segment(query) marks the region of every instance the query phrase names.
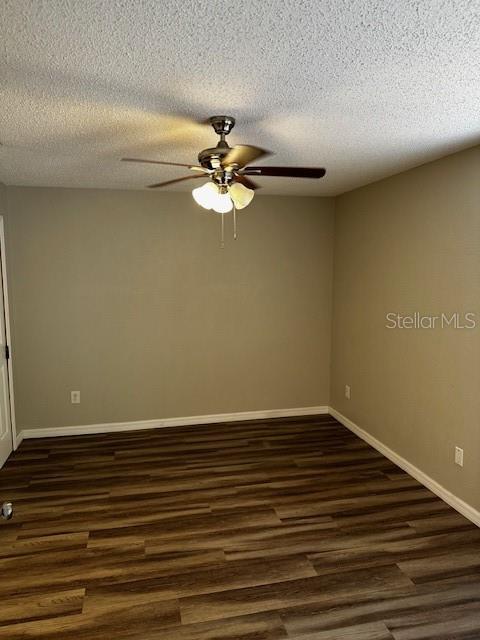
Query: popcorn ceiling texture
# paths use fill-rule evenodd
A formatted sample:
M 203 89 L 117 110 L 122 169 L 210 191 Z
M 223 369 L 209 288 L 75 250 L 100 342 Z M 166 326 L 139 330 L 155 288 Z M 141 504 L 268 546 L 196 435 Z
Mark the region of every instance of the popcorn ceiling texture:
M 228 113 L 239 119 L 230 141 L 257 144 L 277 152 L 267 163 L 327 166 L 328 176 L 320 181 L 262 178 L 263 193 L 334 195 L 479 142 L 480 49 L 478 0 L 400 0 L 393 2 L 358 0 L 246 0 L 236 3 L 215 0 L 2 0 L 0 10 L 1 91 L 0 102 L 0 180 L 11 185 L 141 188 L 150 182 L 182 176 L 182 168 L 127 165 L 117 160 L 126 155 L 193 163 L 199 150 L 215 143 L 214 130 L 196 123 L 211 114 Z M 171 190 L 192 188 L 188 183 Z

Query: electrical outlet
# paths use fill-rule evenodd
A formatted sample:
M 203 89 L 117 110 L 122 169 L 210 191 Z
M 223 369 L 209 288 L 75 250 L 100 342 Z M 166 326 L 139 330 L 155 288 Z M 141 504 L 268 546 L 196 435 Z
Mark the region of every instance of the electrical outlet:
M 463 467 L 463 461 L 464 453 L 463 449 L 459 447 L 455 447 L 455 464 L 459 465 L 459 466 Z
M 351 389 L 349 385 L 345 385 L 345 398 L 346 398 L 350 400 L 351 396 Z
M 71 403 L 74 404 L 80 404 L 80 391 L 71 391 Z

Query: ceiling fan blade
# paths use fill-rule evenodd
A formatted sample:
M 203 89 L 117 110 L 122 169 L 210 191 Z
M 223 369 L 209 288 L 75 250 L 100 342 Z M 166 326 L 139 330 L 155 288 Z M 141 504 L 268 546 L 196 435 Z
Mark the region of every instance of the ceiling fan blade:
M 244 185 L 246 187 L 250 189 L 255 190 L 261 188 L 261 185 L 258 184 L 246 176 L 241 174 L 235 174 L 235 181 L 240 183 Z
M 293 177 L 318 179 L 324 176 L 327 171 L 323 168 L 301 167 L 277 167 L 269 166 L 261 167 L 249 166 L 242 170 L 243 175 L 271 176 L 284 177 Z
M 225 167 L 235 165 L 239 168 L 245 167 L 246 165 L 260 157 L 271 155 L 269 151 L 254 146 L 246 145 L 235 145 L 221 161 L 222 167 Z
M 194 165 L 179 163 L 160 161 L 147 159 L 127 158 L 121 158 L 121 160 L 126 162 L 147 163 L 156 164 L 160 165 L 175 166 L 186 167 L 197 170 L 198 169 L 204 171 L 202 167 Z
M 181 182 L 187 180 L 198 178 L 204 178 L 208 177 L 203 174 L 197 174 L 195 175 L 190 175 L 179 178 L 150 185 L 148 185 L 148 188 L 157 188 L 162 187 L 179 182 Z

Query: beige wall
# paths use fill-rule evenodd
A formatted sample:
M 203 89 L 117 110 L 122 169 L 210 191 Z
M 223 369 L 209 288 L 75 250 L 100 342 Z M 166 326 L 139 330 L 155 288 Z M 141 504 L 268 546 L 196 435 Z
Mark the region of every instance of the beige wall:
M 333 199 L 256 196 L 255 202 L 239 216 L 239 239 L 234 243 L 229 222 L 226 248 L 219 249 L 220 221 L 218 215 L 200 210 L 189 194 L 8 187 L 7 254 L 12 312 L 17 429 L 96 423 L 328 404 L 333 252 Z M 81 405 L 70 404 L 70 390 L 81 390 Z
M 480 146 L 445 158 L 343 195 L 336 200 L 336 220 L 331 405 L 475 508 L 480 507 Z M 438 329 L 432 330 L 387 330 L 384 315 L 389 312 L 408 314 L 415 311 L 430 314 L 476 312 L 479 329 L 470 330 Z M 465 464 L 463 470 L 453 463 L 455 444 L 465 449 Z M 351 384 L 351 401 L 344 398 L 344 384 Z
M 331 389 L 329 385 L 334 200 L 328 199 L 257 196 L 253 205 L 240 215 L 238 242 L 228 236 L 225 250 L 219 250 L 219 217 L 199 209 L 188 194 L 8 187 L 7 250 L 14 347 L 16 405 L 18 429 L 330 404 L 471 505 L 480 509 L 480 329 L 386 330 L 386 314 L 475 312 L 480 326 L 480 148 L 473 148 L 346 194 L 336 199 L 335 258 Z M 455 444 L 466 450 L 463 470 L 452 463 Z M 81 405 L 70 405 L 70 389 L 82 392 Z M 351 385 L 351 400 L 344 399 L 344 384 Z

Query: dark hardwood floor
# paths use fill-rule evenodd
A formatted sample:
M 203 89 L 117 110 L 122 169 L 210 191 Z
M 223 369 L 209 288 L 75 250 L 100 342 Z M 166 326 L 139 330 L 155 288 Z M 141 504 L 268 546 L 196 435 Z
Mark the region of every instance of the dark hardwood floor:
M 327 415 L 304 419 L 286 419 L 25 441 L 0 473 L 0 497 L 13 499 L 16 510 L 14 520 L 0 524 L 0 639 L 87 640 L 282 640 L 361 640 L 480 639 L 480 530 Z

